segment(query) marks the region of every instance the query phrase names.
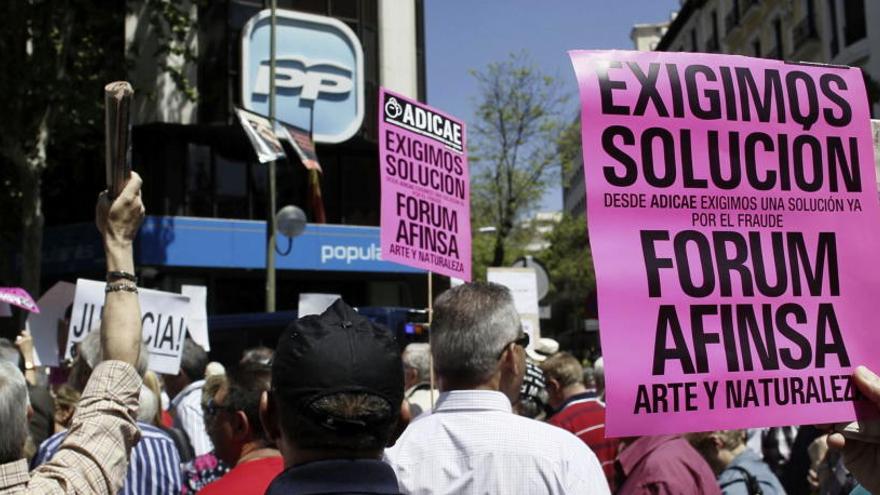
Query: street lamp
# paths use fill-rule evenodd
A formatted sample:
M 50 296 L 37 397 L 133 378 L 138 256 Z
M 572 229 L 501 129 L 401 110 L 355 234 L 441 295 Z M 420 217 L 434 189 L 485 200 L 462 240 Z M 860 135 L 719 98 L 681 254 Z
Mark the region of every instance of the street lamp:
M 287 237 L 289 242 L 286 252 L 278 252 L 281 256 L 285 256 L 289 254 L 292 248 L 293 239 L 301 234 L 304 230 L 307 224 L 307 219 L 303 210 L 296 206 L 292 205 L 287 205 L 277 212 L 275 219 L 277 230 Z

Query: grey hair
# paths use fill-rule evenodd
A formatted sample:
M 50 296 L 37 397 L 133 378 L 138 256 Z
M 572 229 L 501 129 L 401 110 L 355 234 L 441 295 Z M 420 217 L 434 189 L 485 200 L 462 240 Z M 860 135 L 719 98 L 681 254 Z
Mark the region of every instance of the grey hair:
M 9 362 L 17 367 L 20 365 L 20 355 L 18 350 L 10 340 L 5 338 L 0 338 L 0 360 Z
M 103 361 L 103 354 L 100 337 L 100 331 L 96 329 L 88 334 L 80 344 L 80 356 L 93 371 L 97 365 Z M 139 375 L 143 377 L 147 370 L 149 359 L 147 347 L 144 343 L 141 343 L 138 358 L 135 367 Z
M 137 415 L 137 420 L 144 423 L 152 424 L 152 423 L 158 412 L 159 406 L 159 400 L 155 393 L 146 386 L 142 385 L 140 390 L 139 399 L 139 405 Z
M 17 367 L 6 361 L 0 361 L 0 424 L 4 430 L 0 438 L 0 464 L 4 464 L 18 460 L 23 457 L 23 449 L 28 436 L 28 423 L 27 414 L 29 402 L 25 378 Z
M 435 369 L 440 376 L 479 384 L 493 374 L 498 365 L 499 355 L 507 344 L 518 338 L 521 331 L 521 322 L 508 289 L 500 284 L 477 282 L 457 286 L 441 294 L 434 303 L 434 313 L 431 328 L 431 348 Z
M 412 343 L 407 345 L 402 355 L 402 359 L 404 366 L 417 370 L 419 382 L 426 382 L 430 381 L 430 346 L 426 343 Z

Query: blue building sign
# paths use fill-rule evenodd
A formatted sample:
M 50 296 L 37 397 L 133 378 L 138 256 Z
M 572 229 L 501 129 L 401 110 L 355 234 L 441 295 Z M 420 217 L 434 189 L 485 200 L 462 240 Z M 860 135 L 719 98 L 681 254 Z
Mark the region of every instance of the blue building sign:
M 363 50 L 357 37 L 347 25 L 333 18 L 280 9 L 276 16 L 276 117 L 282 121 L 313 132 L 315 142 L 336 143 L 346 141 L 360 129 L 364 112 Z M 243 28 L 241 45 L 242 103 L 245 109 L 264 115 L 269 113 L 270 67 L 270 10 L 263 10 L 249 20 Z
M 257 221 L 165 216 L 147 216 L 136 241 L 136 264 L 141 266 L 194 267 L 216 268 L 265 269 L 265 251 L 266 233 L 265 222 Z M 379 242 L 379 229 L 375 227 L 309 224 L 303 233 L 292 241 L 280 234 L 277 239 L 276 268 L 282 270 L 307 270 L 352 272 L 425 273 L 415 269 L 382 260 Z M 99 236 L 93 223 L 86 223 L 47 229 L 44 251 L 51 256 L 43 261 L 46 273 L 58 274 L 101 269 L 103 265 L 103 252 Z

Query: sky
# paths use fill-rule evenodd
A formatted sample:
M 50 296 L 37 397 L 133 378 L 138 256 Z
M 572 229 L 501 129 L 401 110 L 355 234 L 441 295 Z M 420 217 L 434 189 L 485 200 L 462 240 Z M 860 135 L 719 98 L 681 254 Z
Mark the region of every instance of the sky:
M 633 24 L 665 21 L 680 3 L 676 0 L 425 0 L 425 41 L 428 103 L 468 122 L 472 121 L 472 108 L 478 96 L 478 88 L 470 70 L 479 70 L 491 63 L 505 59 L 510 53 L 526 50 L 533 62 L 546 74 L 560 78 L 571 91 L 572 116 L 577 112 L 576 81 L 566 53 L 569 49 L 633 49 L 629 36 Z M 539 211 L 561 210 L 561 184 L 546 193 Z

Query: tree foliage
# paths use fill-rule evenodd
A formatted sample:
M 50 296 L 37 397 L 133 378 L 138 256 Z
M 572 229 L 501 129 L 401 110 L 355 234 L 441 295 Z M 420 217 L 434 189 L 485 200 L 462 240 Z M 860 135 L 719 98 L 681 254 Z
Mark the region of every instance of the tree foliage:
M 585 304 L 589 295 L 595 288 L 595 277 L 591 252 L 588 242 L 585 219 L 580 216 L 576 217 L 566 214 L 556 226 L 548 237 L 549 247 L 539 255 L 549 272 L 551 284 L 550 298 L 555 303 L 563 303 L 571 308 L 579 319 L 585 316 Z
M 0 160 L 6 192 L 1 199 L 4 251 L 21 253 L 20 278 L 13 280 L 38 295 L 39 290 L 43 219 L 43 175 L 49 168 L 62 164 L 68 166 L 71 179 L 76 177 L 74 157 L 85 155 L 93 157 L 91 167 L 99 166 L 102 126 L 102 88 L 108 81 L 124 77 L 123 40 L 124 8 L 114 3 L 41 0 L 9 2 L 0 21 L 0 74 L 0 95 Z M 10 278 L 10 264 L 5 266 L 4 278 Z
M 491 64 L 482 71 L 472 72 L 480 87 L 475 120 L 470 129 L 472 172 L 472 224 L 475 231 L 475 275 L 480 274 L 486 265 L 501 266 L 512 261 L 516 254 L 510 251 L 515 239 L 527 237 L 527 233 L 517 232 L 522 215 L 538 204 L 549 184 L 559 180 L 559 139 L 564 134 L 569 96 L 555 78 L 545 75 L 530 62 L 525 53 L 511 55 L 503 61 Z
M 46 0 L 9 1 L 0 22 L 0 105 L 0 210 L 0 251 L 5 255 L 0 264 L 0 285 L 21 285 L 37 297 L 40 293 L 42 237 L 44 224 L 44 204 L 58 203 L 54 209 L 65 218 L 49 219 L 55 222 L 87 221 L 93 213 L 93 204 L 66 204 L 81 190 L 99 190 L 103 181 L 103 87 L 110 81 L 126 79 L 126 45 L 125 40 L 126 8 L 141 7 L 155 34 L 157 46 L 156 54 L 162 73 L 168 73 L 188 99 L 197 96 L 181 65 L 170 62 L 163 55 L 170 54 L 182 64 L 196 59 L 189 43 L 195 24 L 187 15 L 189 7 L 171 0 L 143 0 L 139 7 L 133 2 L 117 2 Z M 21 253 L 17 262 L 13 253 Z

